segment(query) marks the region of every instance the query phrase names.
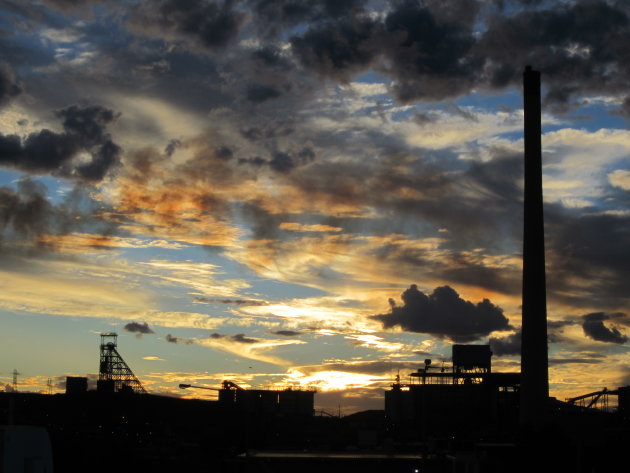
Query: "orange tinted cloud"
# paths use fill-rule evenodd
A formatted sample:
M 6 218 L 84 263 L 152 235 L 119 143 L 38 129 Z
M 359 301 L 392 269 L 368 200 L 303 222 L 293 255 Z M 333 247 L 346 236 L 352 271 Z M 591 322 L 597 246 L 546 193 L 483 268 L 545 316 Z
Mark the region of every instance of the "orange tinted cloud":
M 343 230 L 343 229 L 339 227 L 335 227 L 328 225 L 324 225 L 318 224 L 310 225 L 302 224 L 294 222 L 284 222 L 280 224 L 279 228 L 285 230 L 300 232 L 339 232 Z

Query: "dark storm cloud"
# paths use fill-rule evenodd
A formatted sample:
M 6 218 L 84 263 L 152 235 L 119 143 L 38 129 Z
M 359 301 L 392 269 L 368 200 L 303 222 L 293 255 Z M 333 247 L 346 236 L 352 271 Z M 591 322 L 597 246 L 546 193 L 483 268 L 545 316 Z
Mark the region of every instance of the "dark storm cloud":
M 0 106 L 4 105 L 4 104 L 21 93 L 22 89 L 12 69 L 5 63 L 0 62 Z
M 134 43 L 132 48 L 114 47 L 110 29 L 83 30 L 120 65 L 130 65 L 136 71 L 139 65 L 162 64 L 159 69 L 148 73 L 150 85 L 161 76 L 169 76 L 162 88 L 171 95 L 210 97 L 197 89 L 210 90 L 214 84 L 225 82 L 211 95 L 218 98 L 220 90 L 237 90 L 252 103 L 262 103 L 296 89 L 294 100 L 305 93 L 298 85 L 310 83 L 310 73 L 345 81 L 371 68 L 392 78 L 392 90 L 402 102 L 420 99 L 434 100 L 459 96 L 473 90 L 520 85 L 523 65 L 530 63 L 543 72 L 548 93 L 545 103 L 558 110 L 565 110 L 577 93 L 609 92 L 627 95 L 630 89 L 624 78 L 630 70 L 630 54 L 625 46 L 630 38 L 629 7 L 622 2 L 588 1 L 564 2 L 527 2 L 528 7 L 499 8 L 494 4 L 472 0 L 385 1 L 379 4 L 379 16 L 368 10 L 372 5 L 356 0 L 329 0 L 314 2 L 283 0 L 161 0 L 141 2 L 134 7 L 127 24 L 133 32 L 144 32 L 158 39 L 178 38 L 214 52 L 234 45 L 234 56 L 230 59 L 201 59 L 177 48 L 164 51 L 154 43 Z M 24 64 L 35 64 L 33 54 L 42 54 L 42 48 L 35 50 L 25 41 L 4 46 L 4 60 L 15 66 L 23 61 L 20 57 L 30 57 Z M 42 7 L 26 9 L 13 6 L 14 15 L 51 22 L 59 15 L 45 15 Z M 91 6 L 93 1 L 47 0 L 58 8 Z M 216 66 L 220 70 L 218 80 L 206 81 L 196 75 L 196 69 L 211 69 Z M 240 32 L 258 46 L 255 50 L 237 43 Z M 54 51 L 50 50 L 38 63 L 54 63 Z M 197 84 L 197 88 L 172 87 L 173 81 Z M 124 77 L 121 73 L 119 79 L 131 84 L 136 77 Z M 288 50 L 280 47 L 287 37 L 292 47 Z M 244 82 L 235 89 L 235 79 Z M 138 54 L 146 55 L 141 62 Z
M 142 323 L 134 322 L 130 322 L 124 326 L 124 330 L 137 334 L 138 337 L 144 334 L 151 334 L 155 333 L 149 326 L 146 322 Z
M 429 268 L 442 279 L 510 294 L 518 293 L 521 274 L 508 267 L 489 267 L 483 256 L 490 254 L 502 255 L 515 249 L 505 247 L 506 242 L 519 241 L 522 229 L 522 191 L 519 187 L 522 176 L 522 158 L 498 151 L 495 158 L 485 163 L 459 164 L 460 170 L 449 169 L 451 161 L 449 155 L 440 154 L 433 158 L 428 152 L 390 152 L 385 148 L 379 160 L 362 162 L 360 166 L 344 163 L 315 162 L 301 172 L 294 172 L 288 178 L 306 194 L 329 200 L 332 205 L 345 204 L 361 208 L 375 208 L 394 216 L 381 225 L 361 219 L 349 220 L 335 224 L 356 231 L 362 231 L 367 226 L 378 232 L 422 233 L 435 232 L 434 228 L 447 228 L 441 248 L 449 252 L 448 258 L 435 259 L 433 251 L 426 248 L 386 243 L 371 251 L 369 255 L 404 268 Z M 485 248 L 484 254 L 477 255 L 460 251 L 473 246 Z
M 481 2 L 472 0 L 418 2 L 414 1 L 391 2 L 392 6 L 387 15 L 379 19 L 354 12 L 314 23 L 305 33 L 291 38 L 293 52 L 304 67 L 321 75 L 345 81 L 355 74 L 371 67 L 393 78 L 392 91 L 400 101 L 445 99 L 467 93 L 476 88 L 499 88 L 520 84 L 523 64 L 532 64 L 544 74 L 548 94 L 544 103 L 557 111 L 566 111 L 576 93 L 628 91 L 629 87 L 623 78 L 627 76 L 630 54 L 625 46 L 630 38 L 630 24 L 627 5 L 617 2 L 580 1 L 568 3 L 530 4 L 536 8 L 502 10 L 480 9 Z
M 186 345 L 194 344 L 194 340 L 192 339 L 177 337 L 170 334 L 167 334 L 165 338 L 166 341 L 170 343 L 177 344 L 188 344 Z
M 234 8 L 237 2 L 230 0 L 161 0 L 157 1 L 147 1 L 140 5 L 134 12 L 131 23 L 136 30 L 150 33 L 163 38 L 164 32 L 191 40 L 195 43 L 212 50 L 219 50 L 224 48 L 237 37 L 245 18 L 245 13 Z
M 370 151 L 368 156 L 375 159 L 366 159 L 360 163 L 316 161 L 299 172 L 293 172 L 289 177 L 292 183 L 307 195 L 316 196 L 320 199 L 324 198 L 332 204 L 345 204 L 360 209 L 364 206 L 373 206 L 380 209 L 399 212 L 403 216 L 426 214 L 432 214 L 446 216 L 446 212 L 434 208 L 441 197 L 447 198 L 454 183 L 452 175 L 431 164 L 418 152 L 412 155 L 395 143 L 383 143 L 378 136 L 366 136 L 355 150 L 354 144 L 359 137 L 350 137 L 350 143 L 343 151 L 348 154 L 364 152 L 367 147 Z M 322 141 L 334 142 L 334 137 L 322 137 Z M 419 197 L 406 197 L 409 193 Z
M 301 332 L 289 330 L 278 330 L 271 333 L 278 335 L 288 337 L 293 337 L 301 335 Z
M 460 94 L 470 90 L 482 61 L 470 53 L 475 42 L 472 21 L 447 15 L 441 17 L 419 2 L 407 1 L 391 12 L 385 20 L 386 41 L 383 42 L 387 49 L 383 51 L 388 63 L 384 70 L 397 80 L 392 90 L 400 100 L 405 101 L 427 98 L 438 99 Z M 462 9 L 476 7 L 476 2 L 451 2 L 459 5 Z
M 572 326 L 580 323 L 573 320 L 559 320 L 557 321 L 547 321 L 547 327 L 548 331 L 547 338 L 549 343 L 560 343 L 565 341 L 564 330 L 565 327 Z
M 623 117 L 628 121 L 630 122 L 630 96 L 626 96 L 623 101 L 621 105 L 614 113 L 619 115 Z
M 520 355 L 521 351 L 521 343 L 522 333 L 520 329 L 514 333 L 504 337 L 489 337 L 489 344 L 494 355 L 498 356 L 511 355 Z M 547 335 L 548 343 L 558 343 L 563 341 L 563 332 L 565 327 L 573 325 L 577 325 L 575 321 L 567 320 L 561 320 L 559 321 L 548 321 L 547 326 Z M 598 357 L 598 354 L 592 354 L 588 356 Z
M 375 57 L 376 53 L 373 42 L 377 41 L 376 31 L 378 27 L 374 20 L 366 17 L 356 17 L 345 19 L 319 27 L 312 28 L 302 36 L 295 36 L 291 39 L 292 49 L 306 69 L 315 71 L 319 74 L 347 82 L 353 74 L 367 68 Z
M 41 249 L 55 250 L 55 244 L 50 242 L 41 242 L 38 238 L 50 235 L 62 235 L 77 231 L 95 233 L 104 237 L 113 234 L 116 230 L 115 225 L 104 220 L 101 216 L 106 209 L 86 195 L 86 189 L 78 188 L 69 193 L 63 201 L 53 204 L 46 198 L 46 189 L 41 183 L 28 179 L 18 181 L 15 189 L 7 187 L 0 187 L 0 247 L 14 248 L 14 243 L 34 242 Z
M 251 53 L 251 58 L 255 65 L 258 65 L 283 71 L 289 70 L 292 66 L 289 59 L 278 46 L 272 44 L 270 45 L 266 45 L 256 50 Z
M 30 173 L 37 174 L 51 173 L 56 176 L 91 181 L 101 181 L 110 169 L 115 168 L 120 162 L 121 148 L 112 141 L 110 135 L 106 133 L 106 126 L 117 117 L 111 110 L 100 106 L 81 107 L 74 105 L 54 113 L 62 120 L 64 132 L 58 133 L 45 129 L 30 134 L 23 140 L 16 135 L 0 135 L 0 165 L 11 167 Z M 87 162 L 75 162 L 74 158 L 82 153 L 90 153 L 91 159 Z
M 255 14 L 258 27 L 268 33 L 278 33 L 281 28 L 290 28 L 304 22 L 311 22 L 324 21 L 352 14 L 357 14 L 363 11 L 364 0 L 321 0 L 317 1 L 287 0 L 248 0 L 247 2 L 252 8 Z
M 223 335 L 218 333 L 214 333 L 209 336 L 209 338 L 214 339 L 224 339 L 232 341 L 238 343 L 247 344 L 251 344 L 259 342 L 257 339 L 247 337 L 242 333 L 236 334 L 231 336 L 229 335 Z
M 261 240 L 270 240 L 270 244 L 275 244 L 279 232 L 278 228 L 284 219 L 282 215 L 270 213 L 261 206 L 259 202 L 252 202 L 241 205 L 242 216 L 248 221 L 253 238 Z
M 7 238 L 7 234 L 14 234 L 22 238 L 31 239 L 47 233 L 55 217 L 54 206 L 46 199 L 44 187 L 28 180 L 23 180 L 18 183 L 17 191 L 6 187 L 0 187 L 0 230 L 1 242 Z
M 601 312 L 584 315 L 583 318 L 582 327 L 586 336 L 595 340 L 608 343 L 623 344 L 628 341 L 628 337 L 620 332 L 616 327 L 609 325 L 605 325 L 604 321 L 613 321 L 613 320 L 626 317 L 622 314 L 608 314 Z
M 175 42 L 166 46 L 162 40 L 180 36 L 151 23 L 135 24 L 131 19 L 137 9 L 151 11 L 152 4 L 157 8 L 161 2 L 148 2 L 141 8 L 137 5 L 142 2 L 119 2 L 107 1 L 95 8 L 87 3 L 64 15 L 48 10 L 37 2 L 19 2 L 23 3 L 37 3 L 37 15 L 16 14 L 12 24 L 21 26 L 15 28 L 12 35 L 0 36 L 0 61 L 4 59 L 20 74 L 25 90 L 36 97 L 38 109 L 56 108 L 91 97 L 136 94 L 139 87 L 153 98 L 159 97 L 173 105 L 192 111 L 207 113 L 209 108 L 226 103 L 226 96 L 231 96 L 233 91 L 222 89 L 222 79 L 217 76 L 217 59 L 211 54 L 197 54 L 204 46 L 194 47 L 200 41 Z M 153 120 L 147 113 L 141 123 L 132 114 L 123 119 L 125 124 L 142 128 Z M 137 35 L 136 27 L 156 33 L 157 40 Z M 33 68 L 46 68 L 46 74 L 31 73 Z M 84 18 L 77 22 L 78 12 Z M 81 63 L 75 67 L 74 60 Z M 147 132 L 146 128 L 137 131 Z
M 571 100 L 576 85 L 585 90 L 626 90 L 619 78 L 627 68 L 620 42 L 628 28 L 623 3 L 585 2 L 540 5 L 529 9 L 507 9 L 503 15 L 479 18 L 479 1 L 392 2 L 384 15 L 367 15 L 361 2 L 301 2 L 264 0 L 248 2 L 148 2 L 136 12 L 136 20 L 144 15 L 156 25 L 166 25 L 165 31 L 203 43 L 199 28 L 184 29 L 187 20 L 207 7 L 217 14 L 207 16 L 211 22 L 222 8 L 235 13 L 246 5 L 252 6 L 252 22 L 259 26 L 270 20 L 288 36 L 292 47 L 283 49 L 273 41 L 242 49 L 235 42 L 234 61 L 247 63 L 239 90 L 245 100 L 252 86 L 254 102 L 275 107 L 282 98 L 259 101 L 270 88 L 285 93 L 285 82 L 275 82 L 275 78 L 288 74 L 290 85 L 309 81 L 312 72 L 345 80 L 371 67 L 394 79 L 400 98 L 417 97 L 429 99 L 461 94 L 479 86 L 496 87 L 520 83 L 523 64 L 533 58 L 551 87 L 546 103 L 558 107 Z M 309 148 L 314 155 L 334 142 L 350 155 L 374 147 L 375 165 L 368 158 L 358 166 L 315 161 L 276 141 L 292 135 L 295 140 L 307 141 L 299 123 L 278 124 L 281 120 L 262 115 L 241 123 L 243 136 L 263 144 L 261 151 L 243 156 L 227 139 L 220 143 L 234 155 L 228 162 L 244 164 L 235 174 L 259 172 L 264 166 L 286 177 L 308 195 L 321 196 L 329 201 L 373 208 L 401 217 L 390 223 L 393 229 L 415 230 L 421 221 L 448 228 L 449 250 L 463 241 L 500 253 L 502 242 L 519 234 L 521 221 L 519 187 L 521 157 L 471 164 L 468 170 L 450 169 L 455 160 L 433 151 L 418 152 L 417 160 L 399 173 L 385 157 L 409 150 L 396 140 L 373 132 L 371 137 L 344 130 L 312 138 L 319 143 Z M 163 58 L 169 67 L 147 73 L 146 86 L 154 93 L 182 94 L 190 104 L 206 109 L 212 106 L 208 101 L 218 93 L 220 81 L 227 91 L 240 70 L 234 70 L 224 83 L 217 79 L 226 72 L 226 65 L 213 58 L 159 48 L 147 42 L 133 47 L 133 55 L 123 48 L 112 56 L 115 64 L 152 64 Z M 597 261 L 607 251 L 612 254 L 628 245 L 623 236 L 613 252 L 607 245 L 598 248 L 599 237 L 586 246 L 570 243 L 571 235 L 582 240 L 594 231 L 580 232 L 576 222 L 563 238 L 551 237 L 550 252 L 558 251 L 561 264 L 554 267 L 552 291 L 566 286 L 571 271 L 596 275 L 599 270 L 614 264 L 615 275 L 627 275 L 624 258 L 611 258 L 611 264 Z M 505 292 L 516 287 L 514 276 L 456 255 L 457 269 L 443 267 L 441 277 L 464 284 L 477 280 L 484 287 Z M 624 298 L 622 284 L 605 277 L 594 279 L 602 298 L 613 292 Z M 381 255 L 414 264 L 425 264 L 430 255 L 408 251 L 403 254 L 393 252 Z M 202 169 L 191 166 L 190 174 L 204 175 L 218 172 L 214 161 Z M 272 110 L 289 116 L 302 102 L 292 101 Z M 590 16 L 607 21 L 610 27 L 602 28 L 585 20 Z M 275 70 L 273 80 L 257 78 L 261 70 Z M 255 223 L 268 219 L 271 228 L 276 228 L 279 220 L 265 214 Z M 7 138 L 0 145 L 15 150 L 18 142 Z M 295 59 L 307 70 L 305 76 L 297 76 Z M 83 169 L 86 176 L 101 174 L 101 168 Z M 348 138 L 366 140 L 353 149 Z M 432 120 L 436 117 L 425 113 L 418 121 Z M 625 222 L 608 225 L 622 231 Z M 466 114 L 466 110 L 451 108 L 451 113 Z M 216 146 L 207 149 L 217 159 Z M 519 34 L 534 41 L 532 48 Z M 425 163 L 444 161 L 433 168 Z M 303 173 L 298 172 L 301 164 L 308 164 Z M 602 47 L 610 39 L 608 51 Z
M 234 155 L 233 150 L 226 146 L 220 146 L 214 150 L 214 154 L 216 158 L 226 161 L 231 159 Z
M 426 295 L 414 284 L 401 295 L 404 305 L 399 308 L 393 299 L 390 299 L 391 313 L 372 316 L 372 318 L 381 322 L 385 328 L 399 326 L 405 331 L 430 334 L 438 338 L 447 338 L 457 342 L 470 342 L 488 335 L 495 330 L 507 330 L 511 327 L 501 308 L 492 304 L 487 298 L 476 304 L 463 300 L 455 290 L 448 286 L 437 287 L 431 295 Z
M 111 0 L 44 0 L 44 4 L 65 12 L 75 12 L 82 9 L 86 7 L 92 6 L 100 4 L 112 3 Z
M 592 304 L 614 310 L 627 301 L 629 296 L 626 282 L 630 276 L 630 260 L 619 255 L 625 255 L 630 244 L 630 217 L 623 215 L 600 214 L 577 214 L 573 211 L 549 205 L 545 209 L 546 221 L 549 227 L 548 233 L 548 258 L 553 270 L 549 272 L 548 284 L 554 296 L 571 302 L 571 297 L 563 293 L 569 294 L 573 279 L 577 274 L 582 279 L 589 282 Z
M 383 20 L 355 12 L 344 16 L 317 23 L 301 36 L 294 36 L 291 40 L 293 50 L 303 66 L 324 76 L 346 81 L 354 74 L 372 66 L 394 78 L 393 92 L 402 102 L 422 98 L 438 99 L 457 95 L 468 91 L 475 83 L 475 77 L 484 61 L 470 52 L 475 42 L 472 29 L 479 2 L 472 0 L 460 0 L 448 2 L 417 2 L 411 1 L 393 2 L 393 7 Z
M 494 356 L 516 355 L 520 355 L 521 351 L 521 330 L 505 337 L 490 337 L 489 344 L 492 352 Z
M 181 145 L 182 143 L 180 140 L 176 139 L 171 139 L 167 145 L 164 150 L 164 154 L 170 158 Z
M 65 109 L 57 111 L 56 115 L 63 120 L 62 124 L 65 131 L 76 136 L 80 145 L 87 148 L 101 143 L 109 137 L 106 133 L 105 126 L 113 122 L 117 115 L 112 110 L 99 106 L 78 107 L 76 104 Z
M 436 273 L 442 277 L 457 283 L 481 287 L 506 294 L 516 295 L 520 294 L 520 273 L 514 271 L 509 268 L 494 268 L 484 265 L 482 261 L 477 261 L 475 258 L 471 259 L 467 251 L 465 254 L 459 253 L 454 253 L 451 258 L 447 261 L 444 267 L 436 267 Z
M 474 245 L 491 249 L 500 247 L 505 239 L 513 240 L 520 236 L 522 221 L 522 191 L 519 187 L 522 180 L 522 158 L 493 149 L 494 159 L 484 163 L 467 164 L 459 162 L 447 151 L 409 150 L 396 143 L 385 145 L 379 137 L 366 137 L 362 147 L 376 148 L 374 161 L 365 159 L 360 165 L 340 162 L 313 162 L 301 172 L 293 172 L 289 177 L 292 183 L 307 195 L 324 196 L 333 203 L 375 208 L 400 218 L 386 223 L 393 233 L 397 224 L 404 225 L 406 234 L 414 225 L 430 224 L 449 229 L 449 245 L 458 248 Z M 421 265 L 424 261 L 422 249 L 407 249 L 404 253 L 388 254 L 383 247 L 380 257 L 393 257 L 409 261 L 416 259 Z M 487 280 L 503 286 L 510 284 L 494 271 L 495 275 Z M 346 153 L 351 154 L 354 149 L 347 149 Z M 401 251 L 395 247 L 391 247 L 391 251 Z
M 288 172 L 295 167 L 294 157 L 289 154 L 284 152 L 277 151 L 273 155 L 272 159 L 268 162 L 270 167 L 277 172 L 284 173 Z
M 278 97 L 281 95 L 281 91 L 277 88 L 273 86 L 255 84 L 251 85 L 247 88 L 246 97 L 248 101 L 255 103 L 261 103 Z
M 521 11 L 511 16 L 505 15 L 492 17 L 487 23 L 487 29 L 475 49 L 475 53 L 486 58 L 486 72 L 490 85 L 500 86 L 519 81 L 523 64 L 534 64 L 544 75 L 545 83 L 549 90 L 548 101 L 557 105 L 568 102 L 573 93 L 579 90 L 580 93 L 628 90 L 624 78 L 627 74 L 629 53 L 625 45 L 630 37 L 630 26 L 626 7 L 621 3 L 597 1 L 579 1 L 563 4 L 550 4 L 552 8 Z

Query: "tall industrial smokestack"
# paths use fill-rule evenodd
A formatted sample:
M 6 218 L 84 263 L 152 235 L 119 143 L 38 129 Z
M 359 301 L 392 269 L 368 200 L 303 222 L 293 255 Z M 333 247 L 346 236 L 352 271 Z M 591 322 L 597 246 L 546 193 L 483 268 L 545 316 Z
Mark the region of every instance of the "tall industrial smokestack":
M 532 70 L 531 66 L 527 66 L 523 74 L 524 94 L 524 146 L 525 150 L 524 197 L 523 271 L 522 292 L 522 332 L 520 413 L 522 426 L 540 427 L 546 416 L 549 395 L 548 370 L 546 292 L 542 179 L 541 144 L 541 117 L 540 72 Z

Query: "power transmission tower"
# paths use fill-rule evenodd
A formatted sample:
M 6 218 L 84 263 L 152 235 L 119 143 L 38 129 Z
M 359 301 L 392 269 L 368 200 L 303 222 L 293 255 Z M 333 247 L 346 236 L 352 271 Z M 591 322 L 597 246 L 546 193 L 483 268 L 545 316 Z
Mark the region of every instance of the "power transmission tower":
M 14 369 L 12 375 L 13 373 L 13 392 L 17 392 L 18 391 L 17 387 L 18 383 L 18 375 L 22 374 L 18 372 L 17 369 Z
M 116 392 L 127 389 L 131 389 L 136 393 L 146 394 L 146 391 L 138 379 L 126 363 L 117 350 L 117 333 L 101 333 L 100 356 L 99 383 L 108 382 L 114 383 L 113 390 Z

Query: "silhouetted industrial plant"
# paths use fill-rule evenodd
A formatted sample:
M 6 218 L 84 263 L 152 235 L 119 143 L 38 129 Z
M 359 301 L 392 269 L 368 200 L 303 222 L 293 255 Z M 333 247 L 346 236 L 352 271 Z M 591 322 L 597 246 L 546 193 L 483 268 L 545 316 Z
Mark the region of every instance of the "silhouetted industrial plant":
M 88 377 L 67 377 L 65 394 L 0 393 L 0 450 L 0 471 L 50 471 L 51 465 L 59 472 L 160 470 L 165 469 L 232 472 L 275 471 L 318 471 L 493 472 L 549 470 L 572 472 L 607 472 L 623 460 L 630 435 L 630 386 L 592 392 L 563 401 L 549 397 L 541 146 L 540 73 L 527 66 L 524 75 L 525 161 L 522 333 L 521 372 L 493 372 L 490 345 L 452 345 L 452 364 L 436 366 L 429 358 L 403 383 L 399 375 L 384 395 L 384 410 L 365 411 L 346 416 L 316 415 L 314 388 L 246 389 L 227 379 L 218 387 L 179 384 L 181 389 L 209 389 L 218 391 L 218 400 L 183 399 L 149 394 L 119 353 L 116 333 L 100 334 L 99 374 L 95 390 L 88 390 Z M 43 465 L 40 469 L 8 469 L 10 464 Z M 21 448 L 8 452 L 10 441 Z

